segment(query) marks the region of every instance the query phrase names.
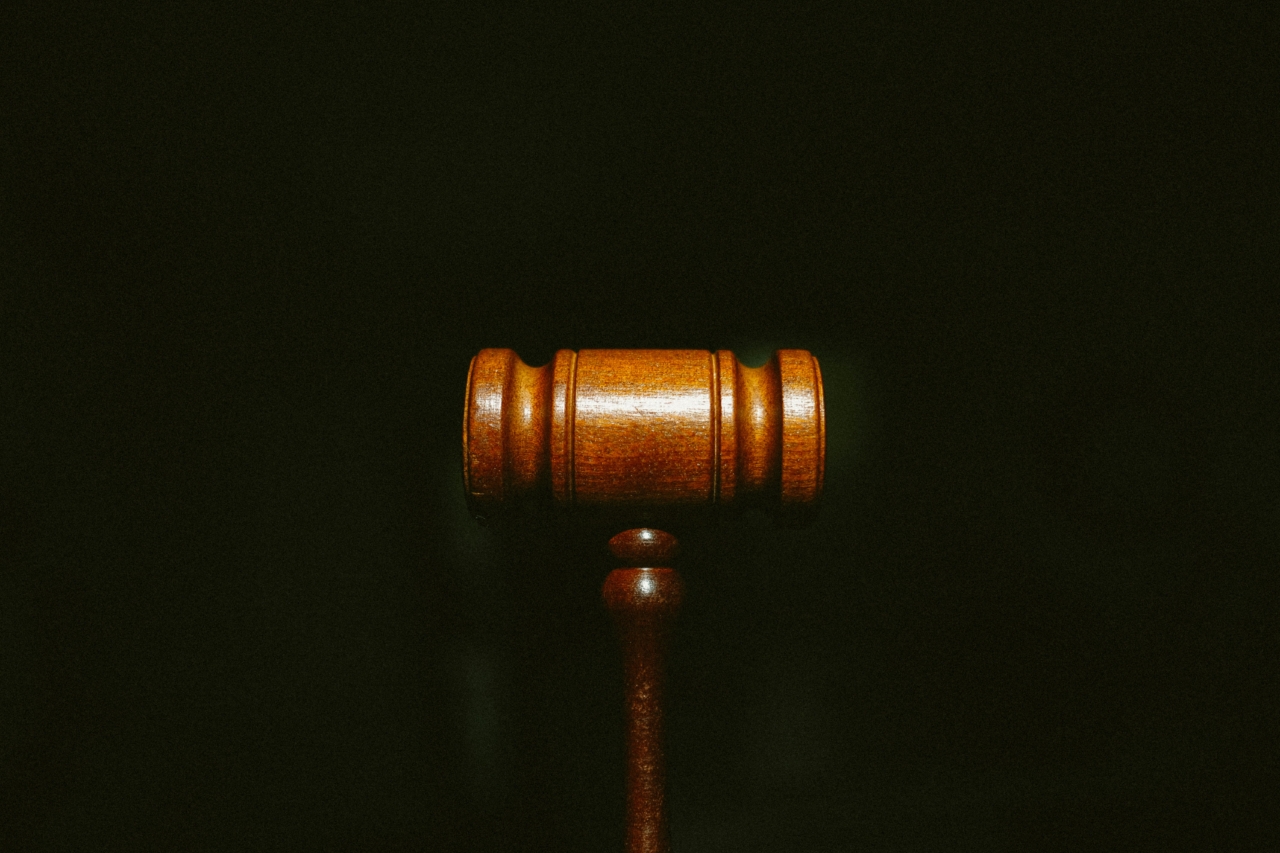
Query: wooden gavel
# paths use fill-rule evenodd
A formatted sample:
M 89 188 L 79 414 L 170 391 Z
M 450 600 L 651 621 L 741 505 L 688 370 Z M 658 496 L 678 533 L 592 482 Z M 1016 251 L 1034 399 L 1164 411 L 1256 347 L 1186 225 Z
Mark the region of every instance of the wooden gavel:
M 559 350 L 550 365 L 530 368 L 510 349 L 484 349 L 471 360 L 463 432 L 464 481 L 469 507 L 483 521 L 527 503 L 548 503 L 567 509 L 583 509 L 630 522 L 753 507 L 762 508 L 789 524 L 810 519 L 823 490 L 825 431 L 822 383 L 817 359 L 804 350 L 778 350 L 762 368 L 746 368 L 728 351 L 670 350 Z M 683 581 L 670 565 L 679 547 L 674 535 L 648 527 L 632 528 L 613 536 L 609 549 L 624 566 L 611 572 L 603 584 L 604 602 L 613 615 L 622 644 L 625 670 L 627 766 L 626 853 L 667 853 L 669 846 L 664 788 L 663 715 L 664 650 L 683 594 Z

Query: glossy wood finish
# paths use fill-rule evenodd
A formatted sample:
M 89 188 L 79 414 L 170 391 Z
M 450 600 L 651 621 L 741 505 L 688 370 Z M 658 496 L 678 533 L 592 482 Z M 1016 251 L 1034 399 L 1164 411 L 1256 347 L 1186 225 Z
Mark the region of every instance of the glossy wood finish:
M 636 528 L 619 533 L 610 539 L 609 548 L 612 555 L 625 567 L 640 567 L 669 566 L 671 562 L 679 553 L 679 543 L 675 536 L 664 531 L 651 528 Z
M 548 366 L 528 367 L 509 349 L 485 349 L 473 358 L 468 379 L 463 436 L 464 480 L 469 506 L 482 520 L 529 501 L 652 519 L 723 507 L 763 506 L 789 522 L 806 521 L 822 494 L 825 457 L 825 421 L 821 375 L 817 360 L 804 350 L 778 350 L 762 368 L 746 368 L 728 351 L 670 350 L 560 350 Z M 666 648 L 683 593 L 683 582 L 670 564 L 679 549 L 674 535 L 644 527 L 613 536 L 609 546 L 623 566 L 608 575 L 601 594 L 616 623 L 623 651 L 626 693 L 627 793 L 626 853 L 665 853 L 669 850 L 664 782 L 662 699 Z
M 671 560 L 679 548 L 674 536 L 661 531 L 639 528 L 616 535 L 610 542 L 612 553 L 629 567 L 612 571 L 601 589 L 604 601 L 614 618 L 623 651 L 625 685 L 626 773 L 626 853 L 668 853 L 670 847 L 665 794 L 663 691 L 665 679 L 665 653 L 673 623 L 683 597 L 683 583 L 676 570 L 660 565 Z
M 822 493 L 825 458 L 825 428 L 821 376 L 817 360 L 804 350 L 780 350 L 761 368 L 745 368 L 728 351 L 672 350 L 560 350 L 545 367 L 529 368 L 510 349 L 485 349 L 473 358 L 468 379 L 463 442 L 465 487 L 471 509 L 479 516 L 489 516 L 525 501 L 546 501 L 562 506 L 627 508 L 668 507 L 761 506 L 787 512 L 813 507 Z

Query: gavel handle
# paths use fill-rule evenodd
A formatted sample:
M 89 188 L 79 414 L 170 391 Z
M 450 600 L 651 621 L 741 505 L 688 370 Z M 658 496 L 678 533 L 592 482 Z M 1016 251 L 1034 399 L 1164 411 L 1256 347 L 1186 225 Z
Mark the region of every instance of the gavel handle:
M 626 746 L 626 853 L 668 853 L 670 845 L 665 802 L 665 769 L 663 735 L 663 690 L 665 678 L 665 653 L 671 629 L 682 598 L 683 584 L 678 572 L 669 568 L 623 568 L 612 571 L 604 583 L 603 598 L 612 614 L 621 640 L 625 678 Z

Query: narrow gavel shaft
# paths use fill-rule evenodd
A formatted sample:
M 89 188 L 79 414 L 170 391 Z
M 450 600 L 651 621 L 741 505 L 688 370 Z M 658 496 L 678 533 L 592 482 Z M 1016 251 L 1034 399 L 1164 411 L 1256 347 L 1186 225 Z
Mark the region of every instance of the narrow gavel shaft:
M 665 795 L 665 784 L 663 692 L 665 677 L 665 654 L 671 629 L 682 598 L 683 584 L 679 574 L 672 568 L 619 568 L 610 573 L 603 586 L 603 598 L 614 619 L 621 643 L 624 663 L 626 731 L 626 853 L 669 853 L 669 840 Z

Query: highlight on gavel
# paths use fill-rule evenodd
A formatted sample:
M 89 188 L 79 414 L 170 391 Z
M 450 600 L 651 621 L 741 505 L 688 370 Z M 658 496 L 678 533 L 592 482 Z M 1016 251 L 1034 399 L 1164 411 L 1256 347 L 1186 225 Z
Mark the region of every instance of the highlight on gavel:
M 728 351 L 666 350 L 559 350 L 549 365 L 529 368 L 511 349 L 484 349 L 472 359 L 468 378 L 463 435 L 464 483 L 469 506 L 478 519 L 492 518 L 530 501 L 636 521 L 687 515 L 696 519 L 719 509 L 757 507 L 788 523 L 802 523 L 812 516 L 823 489 L 825 450 L 823 391 L 818 361 L 806 350 L 782 349 L 760 368 L 746 368 Z M 672 534 L 646 526 L 623 530 L 608 542 L 612 554 L 622 565 L 604 580 L 603 596 L 621 639 L 625 673 L 626 791 L 626 853 L 668 853 L 669 844 L 664 786 L 663 696 L 665 647 L 685 589 L 680 576 L 671 566 L 679 545 Z

